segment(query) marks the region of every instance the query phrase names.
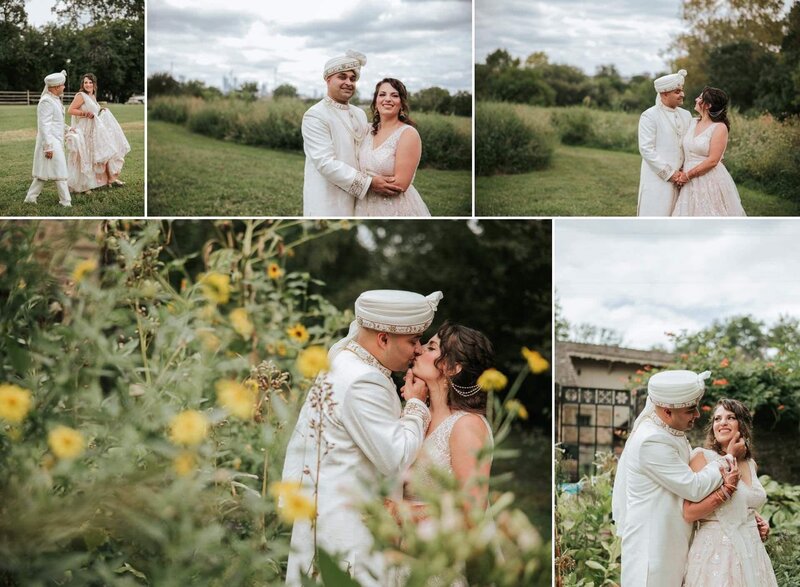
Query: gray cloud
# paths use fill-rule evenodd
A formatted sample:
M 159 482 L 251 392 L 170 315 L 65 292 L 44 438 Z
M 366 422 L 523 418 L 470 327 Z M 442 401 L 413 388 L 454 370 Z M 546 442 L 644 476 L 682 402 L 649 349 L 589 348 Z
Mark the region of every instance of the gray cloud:
M 786 314 L 800 317 L 800 254 L 795 245 L 796 229 L 794 220 L 748 219 L 744 222 L 690 219 L 684 221 L 624 219 L 620 220 L 559 221 L 555 223 L 554 250 L 555 283 L 566 319 L 576 323 L 587 322 L 622 331 L 627 345 L 644 348 L 657 344 L 668 345 L 666 331 L 696 330 L 709 325 L 713 320 L 739 314 L 750 314 L 769 323 Z
M 435 84 L 451 91 L 470 90 L 472 82 L 471 27 L 471 3 L 460 0 L 443 0 L 412 3 L 408 0 L 348 0 L 334 18 L 296 12 L 288 20 L 285 13 L 295 10 L 290 5 L 281 7 L 285 14 L 276 15 L 259 8 L 225 6 L 224 1 L 199 3 L 190 10 L 181 9 L 170 3 L 178 0 L 153 0 L 148 4 L 148 72 L 169 71 L 177 77 L 202 80 L 211 85 L 221 85 L 222 76 L 235 75 L 239 81 L 256 81 L 272 87 L 280 83 L 291 83 L 304 95 L 320 95 L 325 88 L 320 75 L 325 59 L 353 48 L 367 54 L 368 62 L 363 71 L 359 90 L 362 97 L 371 92 L 371 86 L 387 74 L 402 79 L 412 92 Z
M 596 3 L 579 0 L 551 0 L 547 2 L 520 0 L 476 0 L 476 60 L 483 63 L 487 55 L 498 48 L 504 48 L 514 56 L 524 58 L 536 51 L 545 51 L 550 57 L 551 62 L 572 64 L 591 74 L 599 65 L 614 64 L 625 75 L 666 70 L 667 59 L 664 53 L 681 26 L 679 0 L 667 0 L 657 3 L 643 3 L 637 0 L 616 0 L 612 2 Z

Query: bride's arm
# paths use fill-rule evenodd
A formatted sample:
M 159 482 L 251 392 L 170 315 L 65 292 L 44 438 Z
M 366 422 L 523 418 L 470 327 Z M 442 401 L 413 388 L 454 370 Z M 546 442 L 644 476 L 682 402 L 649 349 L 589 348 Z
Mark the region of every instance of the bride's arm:
M 731 490 L 735 491 L 735 486 L 732 490 L 731 486 L 725 485 L 713 491 L 707 496 L 699 502 L 692 502 L 685 499 L 683 503 L 683 517 L 686 522 L 691 523 L 706 517 L 727 501 L 730 497 L 726 497 L 726 491 L 730 496 Z M 694 456 L 690 462 L 690 468 L 696 472 L 701 470 L 706 466 L 707 462 L 705 456 L 700 452 Z
M 488 496 L 488 481 L 491 468 L 491 459 L 485 458 L 479 459 L 480 454 L 485 446 L 487 441 L 488 432 L 485 424 L 479 416 L 472 414 L 468 414 L 457 421 L 453 428 L 450 438 L 451 463 L 455 476 L 461 487 L 467 489 L 473 499 L 469 506 L 476 505 L 481 509 L 485 508 Z
M 718 124 L 716 129 L 712 133 L 712 137 L 710 143 L 709 156 L 702 162 L 690 170 L 686 174 L 689 180 L 706 173 L 715 167 L 721 160 L 727 145 L 729 133 L 727 127 L 723 124 Z
M 396 151 L 395 168 L 394 172 L 395 180 L 395 184 L 404 192 L 408 189 L 412 182 L 421 157 L 421 141 L 418 133 L 413 129 L 403 131 L 400 138 Z
M 68 109 L 68 113 L 73 116 L 80 117 L 85 117 L 87 113 L 85 113 L 80 109 L 84 102 L 82 93 L 78 92 L 75 96 L 73 100 Z

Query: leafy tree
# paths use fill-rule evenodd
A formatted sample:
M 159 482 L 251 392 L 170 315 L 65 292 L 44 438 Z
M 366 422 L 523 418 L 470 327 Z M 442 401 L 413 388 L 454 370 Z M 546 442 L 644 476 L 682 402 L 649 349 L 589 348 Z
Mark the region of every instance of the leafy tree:
M 280 84 L 273 92 L 273 98 L 277 99 L 282 98 L 294 98 L 298 97 L 298 93 L 297 89 L 293 86 L 289 84 Z
M 435 86 L 423 89 L 413 94 L 412 99 L 413 108 L 420 111 L 447 114 L 452 112 L 452 99 L 448 90 Z
M 60 0 L 52 10 L 63 20 L 73 25 L 79 24 L 86 16 L 93 23 L 103 22 L 113 20 L 132 20 L 144 23 L 144 0 Z
M 182 93 L 181 83 L 173 78 L 169 73 L 163 72 L 157 72 L 148 78 L 148 98 L 152 98 L 161 95 L 177 95 Z
M 507 50 L 503 49 L 497 49 L 486 57 L 486 64 L 491 71 L 498 71 L 513 68 L 518 68 L 520 64 L 520 58 L 513 58 Z
M 741 110 L 748 110 L 753 107 L 761 88 L 759 84 L 754 84 L 752 80 L 758 80 L 761 72 L 774 69 L 777 61 L 777 55 L 749 41 L 741 41 L 717 47 L 709 52 L 709 60 L 708 85 L 724 89 L 729 96 L 731 103 Z
M 452 97 L 452 112 L 457 116 L 472 116 L 472 95 L 466 91 L 458 91 Z
M 549 64 L 549 59 L 546 53 L 541 51 L 538 51 L 531 54 L 526 58 L 525 65 L 526 68 L 532 68 L 541 67 L 545 66 Z
M 258 96 L 259 90 L 257 82 L 246 82 L 241 85 L 241 87 L 235 92 L 234 96 L 248 102 L 251 102 L 256 100 Z

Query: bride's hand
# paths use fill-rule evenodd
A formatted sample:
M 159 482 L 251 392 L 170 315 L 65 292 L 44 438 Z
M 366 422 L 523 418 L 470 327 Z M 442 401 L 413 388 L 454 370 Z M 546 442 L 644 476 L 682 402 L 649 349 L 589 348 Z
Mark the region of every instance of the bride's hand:
M 760 538 L 762 542 L 765 542 L 768 538 L 770 530 L 769 523 L 756 513 L 755 517 Z
M 426 383 L 421 379 L 414 377 L 411 369 L 408 369 L 404 378 L 405 383 L 401 389 L 401 393 L 404 399 L 407 401 L 414 398 L 424 402 L 427 400 L 428 394 L 428 389 Z
M 738 462 L 734 461 L 729 471 L 723 473 L 723 485 L 734 491 L 738 484 L 739 478 L 739 473 Z

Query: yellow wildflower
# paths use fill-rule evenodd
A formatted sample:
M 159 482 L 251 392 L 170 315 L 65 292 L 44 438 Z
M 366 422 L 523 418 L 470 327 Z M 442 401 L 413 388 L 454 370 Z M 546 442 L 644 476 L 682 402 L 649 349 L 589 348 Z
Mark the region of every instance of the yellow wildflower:
M 312 346 L 301 351 L 298 355 L 296 364 L 299 371 L 305 378 L 314 378 L 321 371 L 327 370 L 329 367 L 327 352 L 322 346 Z
M 247 311 L 243 308 L 237 308 L 230 312 L 229 317 L 231 324 L 236 332 L 245 338 L 249 338 L 254 333 L 254 325 L 250 320 Z
M 291 339 L 302 344 L 303 344 L 309 340 L 309 334 L 306 328 L 301 324 L 299 323 L 287 329 L 287 333 Z
M 266 352 L 269 354 L 275 354 L 276 350 L 275 344 L 271 343 L 267 343 L 265 347 Z
M 92 272 L 97 269 L 98 265 L 97 261 L 93 259 L 88 259 L 78 262 L 73 271 L 72 278 L 75 283 L 81 282 L 87 274 Z
M 0 418 L 12 424 L 18 424 L 24 419 L 31 407 L 31 392 L 14 384 L 0 384 Z
M 514 413 L 520 418 L 524 420 L 528 420 L 529 416 L 527 409 L 517 400 L 509 400 L 505 405 L 506 410 Z
M 194 454 L 187 451 L 183 451 L 173 459 L 173 467 L 176 473 L 180 476 L 187 476 L 193 473 L 196 468 L 196 462 Z
M 209 331 L 205 330 L 201 330 L 197 333 L 199 339 L 201 342 L 204 349 L 210 352 L 214 352 L 218 350 L 220 346 L 221 342 L 219 338 L 213 333 Z
M 230 275 L 213 272 L 207 274 L 203 274 L 199 280 L 202 287 L 202 293 L 211 302 L 217 304 L 224 304 L 228 302 L 230 297 Z
M 499 391 L 505 388 L 508 382 L 507 377 L 496 369 L 491 368 L 484 371 L 479 377 L 477 382 L 484 391 Z
M 276 280 L 280 278 L 284 273 L 284 272 L 281 268 L 277 263 L 271 262 L 268 266 L 267 270 L 267 274 L 270 279 Z
M 313 518 L 316 513 L 313 499 L 301 493 L 301 484 L 298 482 L 275 482 L 270 485 L 270 494 L 275 498 L 278 503 L 279 513 L 282 519 L 288 523 L 293 523 L 298 520 L 308 520 Z
M 60 425 L 49 432 L 48 441 L 51 450 L 56 457 L 67 460 L 76 458 L 83 453 L 85 446 L 85 441 L 83 435 L 75 429 L 66 426 Z
M 285 343 L 283 342 L 279 342 L 276 347 L 276 351 L 279 356 L 284 357 L 287 355 L 287 348 Z
M 234 416 L 244 420 L 249 420 L 254 416 L 256 394 L 252 388 L 233 380 L 226 379 L 217 381 L 215 385 L 217 394 L 218 403 Z
M 538 374 L 548 371 L 549 367 L 549 363 L 539 352 L 530 350 L 526 347 L 522 347 L 522 356 L 527 360 L 531 373 Z
M 170 424 L 170 439 L 175 445 L 191 446 L 198 445 L 203 441 L 207 434 L 209 426 L 209 422 L 206 416 L 201 412 L 194 410 L 187 410 L 180 413 L 173 418 Z

